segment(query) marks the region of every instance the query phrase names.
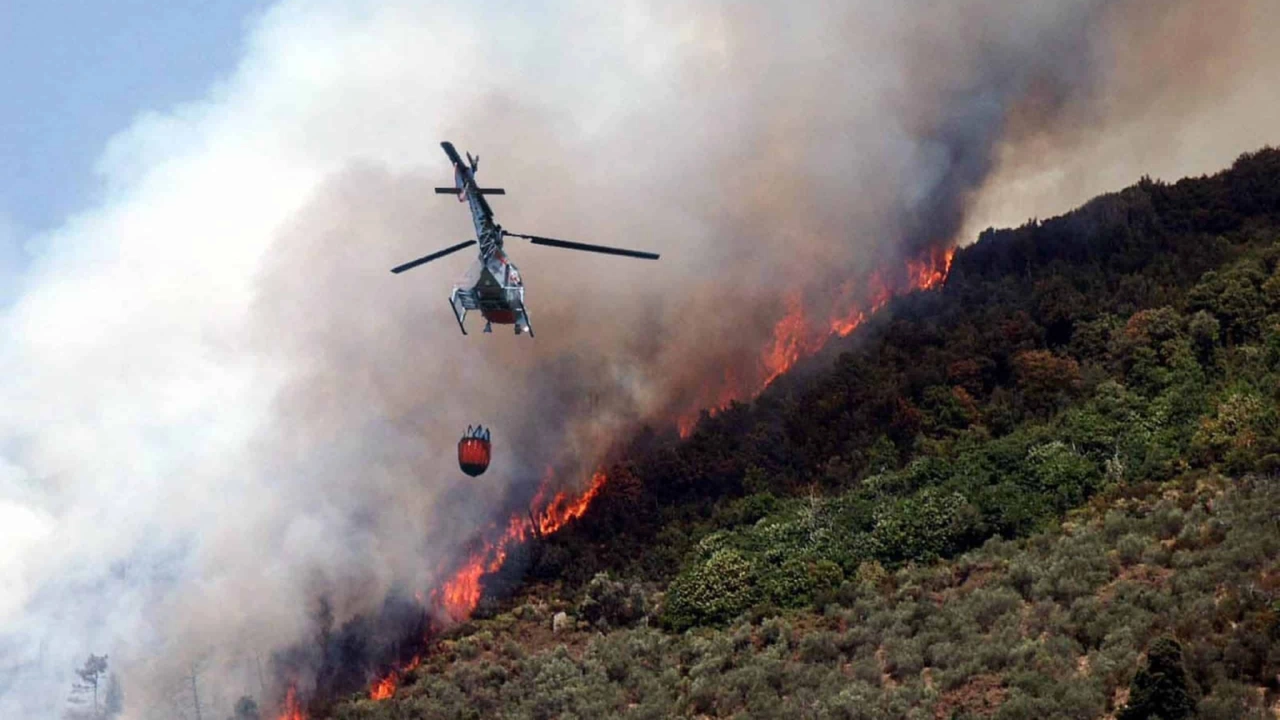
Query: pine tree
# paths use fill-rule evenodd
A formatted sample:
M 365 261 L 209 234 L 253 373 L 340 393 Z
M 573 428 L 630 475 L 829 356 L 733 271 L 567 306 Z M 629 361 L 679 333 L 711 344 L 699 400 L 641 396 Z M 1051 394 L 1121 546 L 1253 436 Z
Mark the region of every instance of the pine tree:
M 76 674 L 80 678 L 79 682 L 73 683 L 70 701 L 77 705 L 85 703 L 83 696 L 90 695 L 91 709 L 89 717 L 96 719 L 101 717 L 99 701 L 99 687 L 107 670 L 107 656 L 98 656 L 91 654 L 86 661 L 83 667 L 76 670 Z
M 1196 705 L 1191 695 L 1184 665 L 1182 648 L 1176 640 L 1166 637 L 1155 640 L 1148 652 L 1147 666 L 1139 671 L 1131 684 L 1129 704 L 1118 716 L 1116 720 L 1182 720 L 1191 716 Z

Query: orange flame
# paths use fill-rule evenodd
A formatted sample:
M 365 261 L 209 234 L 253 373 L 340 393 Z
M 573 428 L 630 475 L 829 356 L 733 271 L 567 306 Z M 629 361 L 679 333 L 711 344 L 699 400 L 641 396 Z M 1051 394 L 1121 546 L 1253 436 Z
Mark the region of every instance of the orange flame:
M 911 289 L 930 289 L 944 282 L 949 272 L 955 252 L 955 248 L 932 248 L 925 260 L 907 261 L 907 267 Z
M 852 308 L 845 314 L 828 320 L 827 327 L 811 327 L 799 293 L 787 297 L 787 312 L 774 328 L 772 341 L 759 360 L 764 379 L 751 393 L 744 393 L 736 375 L 728 369 L 714 406 L 708 411 L 713 415 L 747 394 L 755 396 L 804 357 L 820 351 L 832 336 L 845 337 L 855 331 L 868 317 L 884 307 L 896 293 L 935 288 L 946 280 L 955 252 L 955 248 L 934 248 L 923 258 L 906 262 L 907 286 L 901 290 L 891 287 L 877 271 L 870 276 L 860 303 L 855 296 L 857 289 L 851 281 L 842 286 L 839 306 Z M 432 591 L 430 597 L 453 620 L 462 620 L 470 616 L 481 598 L 480 582 L 483 576 L 500 569 L 512 544 L 526 541 L 531 534 L 549 535 L 583 515 L 609 479 L 602 470 L 594 473 L 589 487 L 577 497 L 564 491 L 558 492 L 547 504 L 542 502 L 552 477 L 550 472 L 532 501 L 542 509 L 528 517 L 516 514 L 511 517 L 503 534 L 494 541 L 483 540 L 481 545 L 441 588 Z M 403 672 L 417 666 L 420 658 L 416 658 L 404 670 L 393 671 L 375 683 L 370 690 L 370 697 L 377 701 L 393 696 Z M 688 437 L 701 414 L 701 408 L 696 414 L 679 418 L 676 426 L 681 437 Z M 300 714 L 281 716 L 281 720 L 304 720 Z M 295 707 L 291 687 L 287 706 Z
M 516 514 L 509 519 L 506 531 L 494 542 L 486 542 L 469 556 L 468 560 L 439 591 L 432 593 L 432 598 L 440 604 L 451 619 L 460 620 L 470 616 L 481 597 L 480 580 L 484 575 L 498 571 L 507 557 L 509 547 L 528 539 L 535 531 L 544 536 L 558 531 L 571 521 L 582 516 L 591 502 L 596 497 L 607 481 L 607 475 L 602 471 L 596 471 L 586 491 L 577 496 L 561 491 L 532 518 Z M 551 478 L 549 474 L 534 499 L 534 505 L 540 505 Z
M 393 671 L 374 685 L 370 691 L 370 699 L 377 701 L 386 700 L 392 696 L 397 688 L 399 679 L 397 673 Z
M 370 689 L 370 699 L 377 701 L 389 699 L 395 692 L 404 674 L 416 668 L 420 664 L 421 656 L 416 656 L 402 668 L 390 672 L 384 677 L 376 682 Z
M 811 354 L 820 349 L 825 342 L 825 338 L 815 337 L 806 320 L 803 304 L 800 296 L 797 292 L 787 299 L 788 312 L 774 327 L 772 344 L 764 353 L 761 362 L 768 374 L 765 379 L 762 387 L 767 387 L 778 377 L 787 371 L 803 356 Z
M 296 697 L 296 689 L 292 684 L 288 689 L 286 696 L 284 708 L 278 718 L 278 720 L 306 720 L 306 716 L 303 711 Z
M 548 504 L 538 519 L 539 532 L 544 535 L 554 533 L 571 521 L 582 516 L 592 501 L 596 497 L 607 481 L 607 476 L 601 470 L 593 474 L 591 484 L 584 494 L 575 499 L 570 499 L 569 495 L 562 491 Z
M 859 299 L 857 285 L 852 281 L 843 283 L 836 306 L 850 308 L 845 314 L 831 318 L 826 328 L 812 325 L 807 318 L 802 300 L 798 293 L 789 295 L 786 301 L 787 311 L 774 327 L 772 341 L 759 358 L 762 381 L 749 389 L 727 376 L 716 403 L 708 412 L 711 416 L 728 407 L 734 400 L 757 395 L 793 367 L 801 358 L 818 353 L 832 336 L 845 337 L 851 334 L 869 317 L 881 309 L 897 294 L 934 288 L 942 284 L 949 273 L 955 248 L 932 248 L 920 259 L 906 261 L 906 285 L 900 290 L 890 286 L 878 271 L 871 274 Z M 698 408 L 678 418 L 676 424 L 680 437 L 685 438 L 691 434 L 701 415 L 702 409 Z

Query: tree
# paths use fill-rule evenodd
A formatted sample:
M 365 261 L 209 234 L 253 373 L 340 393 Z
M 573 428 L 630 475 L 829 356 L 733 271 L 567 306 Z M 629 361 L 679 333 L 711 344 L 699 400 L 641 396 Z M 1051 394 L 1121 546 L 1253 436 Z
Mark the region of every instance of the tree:
M 250 696 L 242 696 L 235 705 L 234 710 L 234 715 L 228 720 L 260 720 L 261 716 L 257 703 Z
M 1130 699 L 1127 707 L 1118 714 L 1117 720 L 1179 720 L 1190 717 L 1196 704 L 1190 694 L 1181 645 L 1174 638 L 1158 638 L 1151 646 L 1148 652 L 1147 666 L 1139 671 L 1130 686 Z
M 168 700 L 171 705 L 171 716 L 188 720 L 203 720 L 206 710 L 217 702 L 210 702 L 209 698 L 201 698 L 200 687 L 201 676 L 208 663 L 207 655 L 202 655 L 188 662 L 184 671 L 176 671 L 169 679 L 166 685 Z
M 186 679 L 188 680 L 190 684 L 192 703 L 194 710 L 196 720 L 201 720 L 202 715 L 198 689 L 198 685 L 199 669 L 195 663 L 190 665 L 190 672 Z
M 1038 411 L 1046 411 L 1054 409 L 1060 400 L 1077 390 L 1081 383 L 1081 376 L 1078 364 L 1073 358 L 1057 356 L 1050 352 L 1042 350 L 1023 351 L 1014 357 L 1013 364 L 1018 383 L 1029 405 Z
M 75 671 L 81 681 L 73 683 L 72 694 L 69 700 L 76 705 L 80 705 L 91 701 L 91 707 L 89 717 L 96 719 L 102 717 L 99 701 L 99 687 L 107 671 L 108 659 L 106 655 L 98 656 L 91 654 L 83 666 Z M 89 700 L 84 699 L 86 695 L 90 696 Z M 72 713 L 76 715 L 81 713 Z

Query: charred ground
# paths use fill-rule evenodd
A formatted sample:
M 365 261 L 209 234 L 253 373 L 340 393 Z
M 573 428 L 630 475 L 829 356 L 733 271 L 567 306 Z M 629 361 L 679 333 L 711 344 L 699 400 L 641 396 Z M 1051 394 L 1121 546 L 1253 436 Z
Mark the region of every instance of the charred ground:
M 985 234 L 957 254 L 944 287 L 895 299 L 854 334 L 837 357 L 828 352 L 775 383 L 759 398 L 704 417 L 685 440 L 668 430 L 648 430 L 632 441 L 581 519 L 512 550 L 501 570 L 487 577 L 475 618 L 431 642 L 421 665 L 405 673 L 391 699 L 318 704 L 315 713 L 344 718 L 699 716 L 908 717 L 1048 717 L 1155 716 L 1142 654 L 1162 635 L 1179 641 L 1176 661 L 1188 679 L 1178 690 L 1201 717 L 1252 717 L 1276 701 L 1280 646 L 1276 475 L 1280 466 L 1280 150 L 1245 154 L 1224 173 L 1167 184 L 1147 179 L 1058 218 Z M 552 613 L 567 610 L 569 625 L 553 633 Z

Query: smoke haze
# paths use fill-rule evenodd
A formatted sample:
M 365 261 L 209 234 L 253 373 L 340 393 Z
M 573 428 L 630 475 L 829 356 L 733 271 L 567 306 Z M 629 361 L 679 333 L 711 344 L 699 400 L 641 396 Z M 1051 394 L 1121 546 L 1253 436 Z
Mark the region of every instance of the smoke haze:
M 107 198 L 45 237 L 0 324 L 0 717 L 57 717 L 76 666 L 89 652 L 108 653 L 126 691 L 126 718 L 172 717 L 180 677 L 196 665 L 218 714 L 243 693 L 275 699 L 256 663 L 315 636 L 316 598 L 325 597 L 337 622 L 379 610 L 388 594 L 433 589 L 476 531 L 526 503 L 548 471 L 572 487 L 626 434 L 710 402 L 727 373 L 748 385 L 763 378 L 756 360 L 794 292 L 815 318 L 843 312 L 841 286 L 940 245 L 970 240 L 979 228 L 1053 214 L 1147 174 L 1168 179 L 1215 170 L 1276 138 L 1279 17 L 1268 0 L 1054 1 L 773 2 L 449 4 L 285 0 L 258 21 L 239 68 L 199 103 L 141 115 L 105 149 L 99 169 Z M 464 206 L 430 189 L 452 181 L 440 139 L 480 155 L 479 183 L 508 189 L 491 204 L 509 230 L 662 252 L 656 263 L 508 243 L 526 281 L 536 340 L 511 337 L 509 325 L 461 337 L 444 299 L 471 259 L 465 252 L 396 277 L 387 268 L 473 236 Z M 476 421 L 494 428 L 494 465 L 478 480 L 460 475 L 453 450 L 462 429 Z

